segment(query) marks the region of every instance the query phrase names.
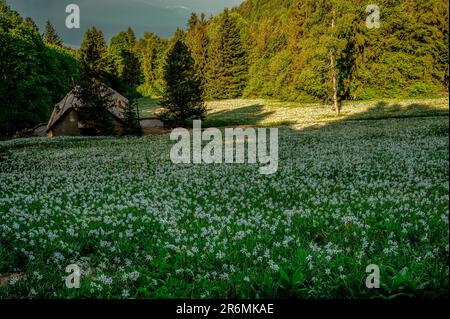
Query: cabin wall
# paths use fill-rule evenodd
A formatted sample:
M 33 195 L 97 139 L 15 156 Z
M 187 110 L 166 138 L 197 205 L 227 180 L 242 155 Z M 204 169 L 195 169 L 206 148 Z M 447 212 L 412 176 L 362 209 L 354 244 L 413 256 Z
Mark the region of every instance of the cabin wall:
M 147 119 L 142 119 L 140 120 L 140 124 L 142 128 L 160 128 L 164 127 L 164 123 L 159 119 L 155 118 L 145 118 Z
M 112 116 L 113 120 L 113 125 L 115 129 L 117 135 L 123 135 L 124 131 L 124 126 L 117 118 L 113 117 Z
M 48 133 L 48 137 L 61 136 L 79 136 L 83 135 L 83 130 L 80 126 L 78 113 L 74 110 L 69 111 L 62 119 L 60 119 Z M 111 115 L 112 123 L 117 135 L 122 135 L 124 131 L 124 127 L 122 122 L 115 117 Z
M 79 136 L 81 135 L 80 130 L 78 126 L 78 115 L 76 111 L 72 110 L 69 112 L 61 119 L 54 126 L 51 131 L 51 135 L 54 136 Z

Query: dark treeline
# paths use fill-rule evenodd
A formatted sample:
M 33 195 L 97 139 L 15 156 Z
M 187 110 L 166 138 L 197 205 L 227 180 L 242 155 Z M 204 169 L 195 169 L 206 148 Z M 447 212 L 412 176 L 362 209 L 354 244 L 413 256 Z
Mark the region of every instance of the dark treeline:
M 131 28 L 114 36 L 107 45 L 100 31 L 96 41 L 101 50 L 102 81 L 129 97 L 134 98 L 138 95 L 154 97 L 167 97 L 167 58 L 177 41 L 183 42 L 189 50 L 180 50 L 192 58 L 204 99 L 223 99 L 243 97 L 268 97 L 294 101 L 333 101 L 349 99 L 369 99 L 383 97 L 432 96 L 439 92 L 448 90 L 448 27 L 449 6 L 447 0 L 377 0 L 381 13 L 381 28 L 369 29 L 366 25 L 366 6 L 371 2 L 358 0 L 246 0 L 240 7 L 228 10 L 215 17 L 192 14 L 185 31 L 178 30 L 172 39 L 163 39 L 148 31 L 138 40 Z M 31 18 L 23 19 L 0 0 L 0 135 L 10 135 L 19 130 L 47 120 L 53 105 L 67 93 L 79 78 L 81 53 L 64 47 L 51 24 L 47 23 L 44 34 L 40 34 Z
M 32 127 L 39 123 L 47 121 L 54 105 L 70 90 L 73 82 L 78 77 L 78 65 L 74 51 L 61 47 L 58 38 L 55 42 L 54 34 L 40 34 L 34 22 L 29 18 L 23 19 L 15 12 L 9 9 L 4 1 L 0 1 L 0 136 L 9 136 L 22 129 Z M 52 28 L 47 25 L 47 32 L 54 32 Z M 51 40 L 47 44 L 44 39 Z
M 381 0 L 377 2 L 381 13 L 380 29 L 369 29 L 366 25 L 366 6 L 371 2 L 358 0 L 247 0 L 239 7 L 232 10 L 226 10 L 219 16 L 207 19 L 202 15 L 193 14 L 188 22 L 185 39 L 205 86 L 205 99 L 219 99 L 241 97 L 269 97 L 295 101 L 315 100 L 332 101 L 334 77 L 336 80 L 337 98 L 342 99 L 369 99 L 381 97 L 392 97 L 431 96 L 439 92 L 448 90 L 448 28 L 449 6 L 446 0 Z M 154 64 L 141 60 L 154 77 L 145 77 L 145 87 L 157 87 L 162 75 L 158 73 L 165 47 L 161 41 L 146 42 L 151 47 Z

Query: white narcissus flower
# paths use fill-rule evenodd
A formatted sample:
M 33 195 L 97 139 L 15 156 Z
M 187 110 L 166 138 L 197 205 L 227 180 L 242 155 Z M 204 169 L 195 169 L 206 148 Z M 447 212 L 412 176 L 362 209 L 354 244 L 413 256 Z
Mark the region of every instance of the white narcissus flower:
M 255 283 L 279 280 L 281 268 L 290 278 L 302 272 L 305 293 L 333 296 L 333 287 L 345 293 L 345 283 L 336 283 L 334 272 L 349 282 L 361 277 L 365 266 L 378 261 L 393 265 L 403 259 L 402 268 L 414 263 L 414 269 L 409 269 L 413 279 L 418 268 L 429 282 L 437 282 L 449 272 L 446 260 L 440 257 L 448 252 L 448 136 L 439 130 L 448 127 L 448 119 L 436 117 L 406 119 L 389 119 L 373 121 L 349 121 L 306 130 L 280 128 L 278 173 L 270 176 L 260 176 L 257 165 L 225 164 L 174 165 L 170 160 L 171 143 L 167 135 L 138 138 L 65 138 L 0 141 L 0 243 L 7 243 L 9 255 L 14 257 L 6 261 L 10 271 L 25 271 L 14 260 L 27 262 L 26 280 L 9 278 L 6 282 L 15 295 L 24 284 L 24 294 L 63 276 L 66 265 L 73 263 L 81 267 L 81 284 L 88 288 L 81 293 L 104 297 L 121 297 L 124 290 L 131 296 L 138 296 L 140 288 L 145 287 L 150 295 L 164 292 L 169 281 L 182 288 L 171 292 L 175 295 L 193 283 L 192 297 L 218 295 L 212 287 L 223 287 L 226 292 L 240 286 L 238 280 Z M 319 105 L 301 110 L 268 101 L 281 109 L 260 123 L 288 114 L 296 114 L 300 120 L 292 125 L 298 129 L 312 125 L 302 111 L 313 119 L 323 112 Z M 238 111 L 230 101 L 226 106 L 215 102 L 220 110 Z M 52 284 L 57 296 L 67 297 L 69 292 Z M 3 157 L 2 148 L 11 148 L 11 153 Z M 360 110 L 350 106 L 349 113 L 356 115 Z M 367 107 L 363 102 L 354 102 L 362 109 Z M 240 107 L 248 105 L 240 100 Z

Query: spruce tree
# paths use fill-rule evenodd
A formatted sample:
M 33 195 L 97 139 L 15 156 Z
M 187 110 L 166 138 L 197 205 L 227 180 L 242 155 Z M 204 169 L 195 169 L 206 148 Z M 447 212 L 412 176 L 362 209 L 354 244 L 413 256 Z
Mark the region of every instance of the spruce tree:
M 24 20 L 24 24 L 31 30 L 33 30 L 35 33 L 39 33 L 39 30 L 36 24 L 32 18 L 30 17 L 26 17 Z
M 128 27 L 127 31 L 127 35 L 128 45 L 129 50 L 133 51 L 135 49 L 136 43 L 136 37 L 134 31 L 131 27 Z
M 134 96 L 130 96 L 129 100 L 127 104 L 124 109 L 124 121 L 125 125 L 124 130 L 124 135 L 134 135 L 138 136 L 142 134 L 142 129 L 139 122 L 138 106 L 136 98 Z
M 81 122 L 92 129 L 91 135 L 111 135 L 115 133 L 110 112 L 108 110 L 111 103 L 111 94 L 107 85 L 108 69 L 109 65 L 108 60 L 106 44 L 102 32 L 93 27 L 86 31 L 83 42 L 79 51 L 80 68 L 80 78 L 75 89 L 75 94 L 82 104 L 82 111 L 79 113 Z
M 139 60 L 136 53 L 136 38 L 134 32 L 130 26 L 127 32 L 127 49 L 122 52 L 122 56 L 124 65 L 123 72 L 123 79 L 126 84 L 133 90 L 135 90 L 138 84 L 139 80 L 139 71 L 140 69 Z
M 132 91 L 128 94 L 128 102 L 125 107 L 124 114 L 125 128 L 124 133 L 127 135 L 134 135 L 138 136 L 142 134 L 142 129 L 139 122 L 139 117 L 138 104 L 136 98 L 137 94 L 136 89 L 139 79 L 140 65 L 136 50 L 137 47 L 135 34 L 132 28 L 130 26 L 127 31 L 127 49 L 122 54 L 124 65 L 124 72 L 123 77 L 125 82 Z
M 196 13 L 194 12 L 192 12 L 190 19 L 189 17 L 188 26 L 188 31 L 194 30 L 197 25 L 199 21 Z
M 240 33 L 233 18 L 230 15 L 226 8 L 221 18 L 217 33 L 210 47 L 209 54 L 207 77 L 207 97 L 211 99 L 224 99 L 235 98 L 241 96 L 247 80 L 247 65 L 245 49 L 241 42 Z
M 186 33 L 183 29 L 179 28 L 177 28 L 174 34 L 170 40 L 169 42 L 169 46 L 173 46 L 177 41 L 181 41 L 181 42 L 185 43 L 186 39 Z
M 79 50 L 79 59 L 85 71 L 92 73 L 91 76 L 104 81 L 107 79 L 107 74 L 111 71 L 111 67 L 110 62 L 108 56 L 108 52 L 105 40 L 102 32 L 95 27 L 91 27 L 85 33 L 83 41 Z
M 140 93 L 147 96 L 160 97 L 162 93 L 163 81 L 163 69 L 164 59 L 166 58 L 167 44 L 167 40 L 163 39 L 152 33 L 146 32 L 143 37 L 137 42 L 136 49 L 136 53 L 140 62 L 142 75 L 143 84 L 138 87 Z
M 201 15 L 200 21 L 197 17 L 194 12 L 188 24 L 188 30 L 186 36 L 186 43 L 190 50 L 195 63 L 196 68 L 199 76 L 203 84 L 207 83 L 206 82 L 206 76 L 208 56 L 208 47 L 209 43 L 208 30 L 208 23 L 203 12 Z
M 63 43 L 61 39 L 54 28 L 54 27 L 50 21 L 48 20 L 47 20 L 43 37 L 44 41 L 47 43 L 59 46 L 62 46 Z
M 188 120 L 196 118 L 203 118 L 206 110 L 203 100 L 203 89 L 201 81 L 196 72 L 194 62 L 191 56 L 188 48 L 181 40 L 177 40 L 170 48 L 168 52 L 164 75 L 165 85 L 164 95 L 161 101 L 161 105 L 164 110 L 161 115 L 161 119 L 169 124 L 178 125 L 186 125 Z
M 112 38 L 108 50 L 109 58 L 113 65 L 113 71 L 114 77 L 117 83 L 116 84 L 120 91 L 128 94 L 129 91 L 135 91 L 140 81 L 140 71 L 141 67 L 137 52 L 136 38 L 133 30 L 132 30 L 130 26 L 126 32 L 121 32 L 113 37 Z

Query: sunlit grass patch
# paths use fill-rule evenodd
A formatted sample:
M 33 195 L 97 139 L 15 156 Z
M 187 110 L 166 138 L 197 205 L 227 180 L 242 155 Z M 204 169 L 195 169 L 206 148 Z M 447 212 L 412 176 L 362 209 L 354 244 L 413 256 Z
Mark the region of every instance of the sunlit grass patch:
M 146 97 L 142 98 L 141 98 L 137 101 L 139 108 L 139 114 L 141 118 L 144 118 L 155 117 L 157 112 L 156 112 L 159 108 L 159 100 L 155 99 L 151 99 Z
M 207 118 L 204 126 L 228 126 L 248 124 L 265 126 L 276 125 L 289 125 L 295 128 L 303 128 L 313 124 L 338 122 L 348 120 L 365 120 L 402 117 L 432 116 L 449 115 L 448 96 L 437 99 L 384 100 L 376 101 L 345 101 L 341 107 L 342 111 L 341 117 L 336 117 L 330 105 L 319 103 L 302 103 L 260 99 L 248 100 L 244 99 L 209 102 Z

